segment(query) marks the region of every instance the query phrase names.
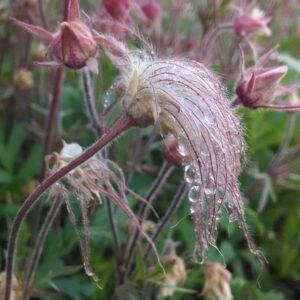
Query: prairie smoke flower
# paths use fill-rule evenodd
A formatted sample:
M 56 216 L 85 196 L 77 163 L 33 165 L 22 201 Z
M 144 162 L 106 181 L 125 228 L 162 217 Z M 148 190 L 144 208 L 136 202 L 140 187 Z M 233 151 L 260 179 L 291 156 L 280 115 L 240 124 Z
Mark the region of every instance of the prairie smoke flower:
M 296 84 L 291 86 L 280 86 L 279 83 L 281 79 L 285 76 L 288 70 L 287 66 L 283 65 L 278 67 L 267 67 L 265 66 L 276 52 L 277 47 L 270 50 L 257 60 L 256 64 L 252 67 L 245 69 L 244 62 L 244 55 L 241 49 L 240 54 L 241 76 L 236 87 L 236 93 L 237 97 L 233 102 L 233 106 L 240 104 L 251 109 L 262 108 L 269 108 L 287 110 L 297 109 L 297 106 L 289 106 L 271 105 L 275 98 L 281 95 L 289 93 L 295 90 L 300 84 Z
M 244 145 L 240 123 L 238 119 L 230 108 L 224 96 L 223 86 L 215 75 L 199 62 L 181 58 L 160 59 L 152 56 L 145 51 L 130 51 L 120 42 L 111 37 L 99 35 L 97 39 L 113 62 L 121 70 L 116 84 L 123 93 L 121 100 L 125 111 L 135 121 L 138 126 L 143 127 L 156 123 L 159 125 L 163 138 L 167 140 L 170 133 L 179 143 L 183 153 L 189 152 L 190 162 L 185 168 L 185 179 L 189 186 L 189 197 L 191 213 L 194 220 L 199 252 L 202 258 L 206 260 L 208 244 L 215 245 L 217 234 L 217 225 L 222 213 L 222 207 L 226 206 L 230 213 L 230 219 L 237 222 L 244 232 L 251 252 L 256 252 L 255 246 L 246 228 L 244 221 L 244 209 L 238 186 L 237 178 L 242 166 L 242 161 L 244 154 Z
M 127 192 L 139 200 L 146 201 L 128 188 L 125 183 L 124 175 L 120 167 L 111 161 L 103 158 L 99 153 L 91 158 L 65 176 L 61 182 L 52 186 L 49 193 L 50 197 L 55 197 L 59 196 L 65 201 L 70 218 L 72 224 L 76 233 L 83 255 L 85 272 L 88 276 L 92 276 L 97 281 L 98 281 L 91 269 L 89 258 L 90 248 L 88 234 L 89 236 L 88 223 L 88 208 L 97 205 L 101 200 L 100 195 L 105 197 L 120 208 L 129 218 L 151 245 L 158 257 L 155 247 L 143 226 L 139 222 L 135 214 L 131 209 L 126 196 Z M 82 147 L 75 143 L 69 144 L 65 143 L 60 153 L 55 153 L 52 158 L 53 166 L 50 172 L 53 172 L 69 163 L 72 160 L 80 155 L 83 151 Z M 75 216 L 71 203 L 69 202 L 68 195 L 71 192 L 75 196 L 81 209 L 83 224 L 85 231 L 85 240 L 82 239 L 77 228 Z M 51 163 L 51 157 L 47 160 Z
M 210 296 L 219 300 L 229 300 L 233 298 L 231 292 L 230 285 L 231 277 L 231 273 L 218 263 L 206 263 L 204 267 L 205 282 L 204 287 L 201 294 L 203 295 Z
M 97 73 L 98 69 L 97 61 L 96 59 L 98 51 L 98 46 L 89 27 L 80 20 L 80 12 L 77 0 L 70 0 L 67 20 L 61 23 L 58 30 L 53 33 L 47 31 L 40 27 L 27 24 L 13 18 L 14 23 L 27 31 L 34 36 L 41 39 L 49 44 L 49 48 L 53 53 L 57 61 L 47 62 L 38 62 L 39 65 L 47 67 L 58 67 L 62 65 L 75 69 L 80 69 L 86 66 L 93 72 Z
M 249 13 L 238 7 L 234 7 L 238 10 L 238 14 L 235 18 L 233 22 L 233 28 L 235 33 L 237 37 L 244 37 L 250 35 L 248 34 L 257 33 L 262 34 L 266 36 L 270 36 L 271 35 L 271 31 L 269 27 L 267 26 L 271 19 L 270 17 L 266 17 L 264 12 L 258 7 L 257 6 L 252 9 L 250 13 Z

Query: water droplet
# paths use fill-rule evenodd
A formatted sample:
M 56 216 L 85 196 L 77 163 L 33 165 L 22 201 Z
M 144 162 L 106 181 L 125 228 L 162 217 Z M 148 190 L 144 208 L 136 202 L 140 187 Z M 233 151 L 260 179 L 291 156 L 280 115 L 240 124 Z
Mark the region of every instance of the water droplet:
M 180 142 L 178 148 L 178 152 L 180 155 L 184 157 L 189 155 L 189 151 L 186 145 L 182 142 Z
M 193 185 L 189 191 L 188 196 L 189 201 L 192 203 L 198 202 L 197 201 L 200 197 L 200 190 L 201 192 L 200 186 L 196 185 L 194 185 L 194 187 Z
M 192 204 L 190 208 L 190 213 L 193 214 L 197 211 L 196 210 L 194 206 Z
M 185 172 L 184 176 L 185 180 L 188 184 L 192 184 L 195 181 L 196 177 L 196 170 L 194 166 L 190 165 L 189 165 L 185 167 Z

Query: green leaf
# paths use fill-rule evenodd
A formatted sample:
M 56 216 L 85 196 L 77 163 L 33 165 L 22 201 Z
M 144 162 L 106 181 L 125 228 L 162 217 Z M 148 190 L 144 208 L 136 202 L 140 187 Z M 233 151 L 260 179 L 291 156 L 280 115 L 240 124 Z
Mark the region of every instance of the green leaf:
M 8 173 L 3 170 L 0 169 L 0 183 L 9 183 L 11 181 L 11 177 Z
M 9 140 L 5 148 L 5 150 L 2 154 L 2 162 L 5 167 L 7 171 L 12 172 L 13 166 L 13 165 L 17 159 L 17 156 L 24 141 L 26 137 L 27 133 L 26 129 L 21 125 L 19 124 L 15 126 L 14 127 L 9 138 Z
M 41 145 L 34 145 L 32 148 L 30 153 L 24 164 L 22 166 L 18 174 L 17 179 L 19 182 L 23 182 L 28 180 L 30 179 L 39 172 L 42 159 L 42 150 L 40 146 Z

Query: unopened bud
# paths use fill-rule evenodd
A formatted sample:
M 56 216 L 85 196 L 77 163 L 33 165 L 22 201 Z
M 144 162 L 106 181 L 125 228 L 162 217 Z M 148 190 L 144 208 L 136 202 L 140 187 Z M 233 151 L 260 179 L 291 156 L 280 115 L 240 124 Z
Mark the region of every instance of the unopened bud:
M 98 47 L 89 28 L 82 22 L 73 21 L 71 22 L 65 22 L 61 23 L 61 27 L 59 35 L 55 39 L 52 46 L 54 55 L 64 64 L 69 67 L 75 69 L 80 69 L 86 65 L 90 59 L 96 59 Z
M 186 145 L 182 142 L 180 142 L 178 138 L 174 135 L 169 133 L 166 137 L 162 146 L 162 153 L 166 161 L 173 165 L 177 167 L 181 167 L 185 166 L 190 163 L 191 159 L 189 152 Z
M 103 3 L 104 6 L 108 13 L 116 20 L 122 20 L 126 18 L 127 17 L 130 4 L 130 0 L 104 0 Z
M 145 15 L 148 19 L 150 21 L 154 21 L 159 17 L 161 10 L 161 5 L 159 3 L 152 1 L 148 3 L 147 3 L 142 6 L 142 10 Z

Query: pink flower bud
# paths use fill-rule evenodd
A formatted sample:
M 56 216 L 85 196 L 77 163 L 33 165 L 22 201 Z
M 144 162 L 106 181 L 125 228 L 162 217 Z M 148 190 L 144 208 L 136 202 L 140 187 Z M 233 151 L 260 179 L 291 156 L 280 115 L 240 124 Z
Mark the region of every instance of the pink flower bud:
M 117 20 L 121 20 L 126 19 L 130 5 L 130 0 L 103 0 L 103 4 L 108 13 L 115 19 Z
M 279 88 L 279 83 L 281 79 L 285 76 L 288 70 L 287 66 L 271 67 L 263 67 L 268 61 L 273 53 L 275 52 L 276 48 L 273 48 L 259 59 L 256 64 L 256 65 L 242 72 L 241 77 L 237 84 L 236 91 L 239 100 L 244 106 L 254 108 L 261 105 L 267 104 L 272 101 L 276 93 Z M 244 59 L 242 54 L 241 57 L 242 64 L 244 64 Z
M 60 28 L 60 32 L 54 40 L 52 46 L 53 52 L 57 59 L 65 65 L 71 68 L 76 69 L 80 69 L 86 66 L 88 60 L 92 58 L 96 58 L 97 54 L 98 47 L 89 28 L 82 22 L 78 21 L 74 21 L 70 22 L 65 22 L 61 23 Z
M 233 26 L 235 34 L 239 37 L 244 37 L 252 33 L 260 33 L 264 35 L 269 36 L 271 35 L 271 31 L 269 27 L 267 25 L 271 20 L 271 18 L 264 15 L 264 12 L 259 9 L 260 8 L 255 7 L 251 12 L 250 14 L 240 10 L 240 14 L 236 17 L 233 23 Z
M 145 15 L 149 20 L 150 21 L 154 21 L 159 17 L 161 10 L 161 5 L 159 3 L 152 1 L 148 3 L 147 3 L 142 6 L 142 10 Z
M 95 40 L 91 31 L 86 24 L 80 21 L 80 12 L 77 0 L 70 0 L 68 9 L 67 20 L 66 22 L 62 22 L 58 31 L 54 33 L 52 33 L 40 27 L 28 24 L 13 18 L 14 23 L 36 37 L 48 43 L 57 61 L 51 62 L 42 62 L 37 64 L 47 67 L 56 67 L 64 65 L 74 69 L 80 69 L 86 66 L 93 72 L 97 73 L 98 69 L 97 62 L 96 60 L 98 47 L 96 40 Z
M 176 166 L 177 167 L 181 167 L 185 166 L 190 163 L 191 159 L 187 146 L 186 146 L 182 143 L 180 143 L 178 138 L 172 134 L 168 134 L 165 139 L 162 148 L 162 153 L 166 161 L 172 165 Z

